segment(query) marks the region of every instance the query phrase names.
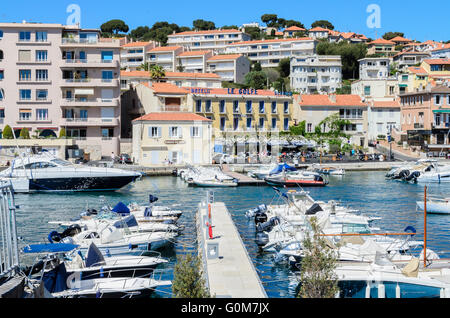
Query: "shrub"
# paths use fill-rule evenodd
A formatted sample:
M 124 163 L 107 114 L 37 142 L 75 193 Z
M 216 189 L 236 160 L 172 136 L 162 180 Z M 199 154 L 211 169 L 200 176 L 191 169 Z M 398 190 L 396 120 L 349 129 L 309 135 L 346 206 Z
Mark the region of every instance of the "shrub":
M 12 139 L 14 138 L 12 130 L 10 126 L 8 125 L 6 125 L 3 130 L 3 134 L 2 135 L 4 139 Z
M 27 128 L 23 128 L 20 133 L 19 137 L 23 139 L 30 139 L 30 137 L 29 132 Z
M 66 132 L 65 128 L 61 128 L 59 135 L 59 137 L 60 139 L 65 138 L 66 138 Z

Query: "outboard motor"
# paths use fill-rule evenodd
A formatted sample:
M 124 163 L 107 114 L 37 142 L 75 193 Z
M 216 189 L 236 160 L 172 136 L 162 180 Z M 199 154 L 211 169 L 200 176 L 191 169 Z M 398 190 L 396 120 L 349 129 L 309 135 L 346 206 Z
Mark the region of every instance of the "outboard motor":
M 268 216 L 267 218 L 267 214 L 263 212 L 264 213 L 258 212 L 255 216 L 255 223 L 257 226 L 260 222 L 261 223 L 267 222 Z
M 408 170 L 403 170 L 399 173 L 398 178 L 403 179 L 404 179 L 410 175 L 410 171 Z
M 417 179 L 420 175 L 420 172 L 418 171 L 414 171 L 414 172 L 410 174 L 410 175 L 405 178 L 405 180 L 409 181 L 414 180 L 412 181 L 417 181 Z
M 71 225 L 61 233 L 56 232 L 58 231 L 53 231 L 49 233 L 48 238 L 49 242 L 51 243 L 58 242 L 56 243 L 61 242 L 64 238 L 71 237 L 81 232 L 82 230 L 80 226 L 78 225 Z
M 304 213 L 307 215 L 313 215 L 317 213 L 318 212 L 323 211 L 323 210 L 320 206 L 319 204 L 315 203 Z
M 274 226 L 280 224 L 280 220 L 279 217 L 274 217 L 269 220 L 269 221 L 262 223 L 258 223 L 256 226 L 257 233 L 258 232 L 270 232 Z
M 263 232 L 258 232 L 260 233 L 256 233 L 255 239 L 255 243 L 260 247 L 264 246 L 269 242 L 269 238 L 268 234 L 267 234 Z

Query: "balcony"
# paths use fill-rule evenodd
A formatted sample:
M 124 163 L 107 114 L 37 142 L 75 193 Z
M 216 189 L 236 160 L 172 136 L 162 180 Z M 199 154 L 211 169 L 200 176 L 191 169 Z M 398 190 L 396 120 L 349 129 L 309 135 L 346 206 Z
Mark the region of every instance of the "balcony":
M 94 126 L 112 126 L 114 127 L 118 125 L 118 119 L 116 118 L 64 118 L 61 124 L 61 126 L 75 127 Z
M 92 98 L 88 99 L 74 98 L 69 99 L 65 98 L 67 99 L 62 99 L 61 104 L 62 107 L 89 107 L 102 106 L 106 107 L 107 106 L 111 106 L 113 107 L 118 106 L 119 103 L 117 99 L 112 99 Z
M 443 122 L 441 123 L 437 123 L 439 124 L 434 123 L 433 126 L 434 129 L 449 129 L 450 127 L 450 123 Z
M 116 79 L 94 79 L 86 78 L 84 79 L 63 79 L 63 83 L 59 86 L 64 87 L 119 87 L 119 81 Z
M 424 124 L 419 123 L 415 123 L 414 125 L 414 129 L 424 129 Z
M 119 61 L 115 60 L 102 60 L 80 59 L 65 59 L 64 61 L 64 65 L 61 65 L 61 68 L 72 68 L 81 67 L 86 68 L 90 67 L 99 68 L 114 68 L 119 67 Z
M 66 38 L 62 38 L 61 45 L 61 47 L 93 47 L 116 48 L 120 48 L 120 40 L 113 39 L 109 38 L 98 38 L 86 39 L 82 39 L 78 37 L 64 37 Z

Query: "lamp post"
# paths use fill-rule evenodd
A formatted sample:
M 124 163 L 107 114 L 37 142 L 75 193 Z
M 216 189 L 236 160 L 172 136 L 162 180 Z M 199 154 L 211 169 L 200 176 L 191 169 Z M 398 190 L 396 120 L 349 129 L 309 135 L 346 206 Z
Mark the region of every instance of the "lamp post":
M 392 125 L 388 125 L 387 128 L 388 131 L 389 129 L 388 139 L 390 151 L 389 149 L 389 160 L 393 159 L 392 158 L 392 142 L 391 138 L 392 132 Z

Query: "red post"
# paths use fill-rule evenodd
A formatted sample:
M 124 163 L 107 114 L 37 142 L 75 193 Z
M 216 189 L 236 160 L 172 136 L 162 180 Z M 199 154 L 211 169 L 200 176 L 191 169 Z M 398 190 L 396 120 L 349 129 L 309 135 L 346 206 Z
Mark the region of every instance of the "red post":
M 213 239 L 213 235 L 212 228 L 211 224 L 209 224 L 209 239 Z
M 426 197 L 427 188 L 425 185 L 424 190 L 424 269 L 426 266 L 426 250 L 427 244 L 426 246 L 427 240 L 427 213 L 426 202 L 427 198 Z
M 208 215 L 210 221 L 211 219 L 211 204 L 208 204 Z

